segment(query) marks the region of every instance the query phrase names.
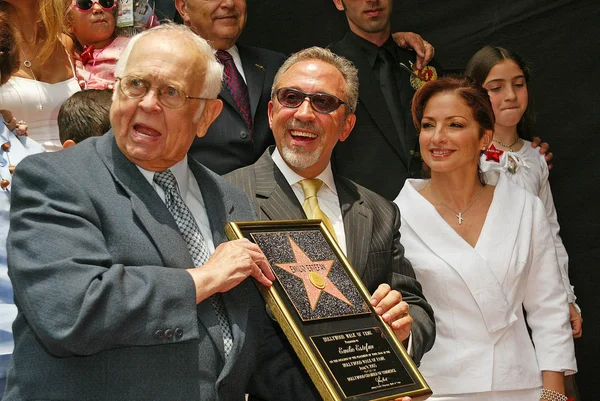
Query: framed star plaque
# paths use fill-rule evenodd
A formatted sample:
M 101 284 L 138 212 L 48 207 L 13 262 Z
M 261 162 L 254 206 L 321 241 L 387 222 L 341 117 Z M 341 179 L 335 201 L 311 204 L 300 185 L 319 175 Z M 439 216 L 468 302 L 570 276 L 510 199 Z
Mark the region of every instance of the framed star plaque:
M 258 245 L 269 261 L 276 279 L 271 287 L 259 286 L 269 308 L 325 401 L 341 401 L 394 400 L 408 395 L 415 401 L 425 400 L 432 392 L 409 356 L 390 328 L 375 312 L 369 301 L 370 294 L 321 220 L 295 220 L 290 221 L 262 221 L 230 223 L 224 228 L 230 239 L 246 238 Z

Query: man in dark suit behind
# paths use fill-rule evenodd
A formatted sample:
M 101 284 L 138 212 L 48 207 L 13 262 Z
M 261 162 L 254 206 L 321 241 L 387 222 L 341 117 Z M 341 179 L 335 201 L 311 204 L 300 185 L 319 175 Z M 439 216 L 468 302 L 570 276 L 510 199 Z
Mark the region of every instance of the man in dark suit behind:
M 423 354 L 432 347 L 435 335 L 435 328 L 432 309 L 423 297 L 420 284 L 416 280 L 412 267 L 403 255 L 404 251 L 399 239 L 400 213 L 395 205 L 369 190 L 332 172 L 330 161 L 332 151 L 337 142 L 347 139 L 357 119 L 353 112 L 357 102 L 358 90 L 357 70 L 349 61 L 325 49 L 313 47 L 294 54 L 283 64 L 276 76 L 273 86 L 273 98 L 269 103 L 269 120 L 277 145 L 267 150 L 255 164 L 227 174 L 224 178 L 243 189 L 253 201 L 260 220 L 297 219 L 308 218 L 304 210 L 306 186 L 316 182 L 318 187 L 316 195 L 325 225 L 334 233 L 340 246 L 367 287 L 373 294 L 372 302 L 376 309 L 391 326 L 400 341 L 404 341 L 413 357 L 418 362 Z
M 101 137 L 91 138 L 68 150 L 25 159 L 14 174 L 10 231 L 7 244 L 9 267 L 18 314 L 13 326 L 16 346 L 9 366 L 5 400 L 149 401 L 158 400 L 244 401 L 246 392 L 265 400 L 311 399 L 311 389 L 278 339 L 252 278 L 268 286 L 274 277 L 258 247 L 246 240 L 228 242 L 223 228 L 228 221 L 255 219 L 251 202 L 243 192 L 185 155 L 195 136 L 203 136 L 223 106 L 218 98 L 222 69 L 206 42 L 182 25 L 162 25 L 133 38 L 116 68 L 117 83 L 110 115 L 113 130 Z
M 267 105 L 270 98 L 270 91 L 275 73 L 286 58 L 283 54 L 261 48 L 240 45 L 236 43 L 245 26 L 247 17 L 246 0 L 218 1 L 192 0 L 176 0 L 175 4 L 185 24 L 191 27 L 193 31 L 210 42 L 219 57 L 230 55 L 235 65 L 234 75 L 238 73 L 241 86 L 246 86 L 247 96 L 234 89 L 233 95 L 225 82 L 219 95 L 224 104 L 222 113 L 210 127 L 206 136 L 195 140 L 190 151 L 190 155 L 218 174 L 223 174 L 252 163 L 257 160 L 267 147 L 274 143 L 267 119 Z M 243 102 L 247 102 L 249 115 L 244 117 Z
M 410 62 L 415 62 L 415 54 L 396 46 L 392 38 L 390 20 L 392 8 L 392 0 L 333 0 L 337 9 L 345 12 L 350 28 L 342 40 L 329 46 L 332 51 L 351 60 L 358 67 L 360 84 L 359 103 L 356 110 L 357 122 L 351 137 L 343 143 L 338 144 L 334 150 L 333 163 L 335 171 L 391 200 L 395 199 L 407 178 L 417 178 L 421 176 L 422 163 L 418 150 L 418 140 L 410 115 L 410 104 L 415 91 L 410 83 L 411 74 L 400 66 L 400 62 L 410 68 Z M 425 41 L 425 48 L 432 46 Z M 389 65 L 387 73 L 385 65 Z M 390 88 L 389 95 L 385 92 Z

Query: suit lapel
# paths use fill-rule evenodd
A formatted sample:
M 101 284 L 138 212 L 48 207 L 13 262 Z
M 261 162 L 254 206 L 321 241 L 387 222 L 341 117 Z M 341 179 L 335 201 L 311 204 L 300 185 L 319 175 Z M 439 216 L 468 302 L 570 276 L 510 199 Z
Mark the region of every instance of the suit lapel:
M 410 83 L 410 74 L 402 68 L 396 70 L 396 76 L 399 86 L 399 93 L 402 104 L 408 105 L 404 111 L 404 127 L 405 133 L 404 137 L 405 153 L 406 160 L 411 160 L 412 156 L 409 152 L 416 149 L 418 136 L 416 135 L 410 110 L 414 93 L 414 91 Z M 401 62 L 410 68 L 410 62 L 414 60 L 414 54 L 407 50 L 396 47 L 396 57 L 398 62 Z
M 136 166 L 126 158 L 117 146 L 111 131 L 97 141 L 96 146 L 98 154 L 113 176 L 116 182 L 130 198 L 133 212 L 139 220 L 154 243 L 164 262 L 165 266 L 177 268 L 187 268 L 194 265 L 186 244 L 179 232 L 179 230 L 171 214 L 164 203 Z
M 233 97 L 226 87 L 223 83 L 222 86 L 219 96 L 223 101 L 231 106 L 240 116 L 241 118 L 241 114 L 236 104 L 233 99 Z
M 241 284 L 226 293 L 222 293 L 222 298 L 226 308 L 234 340 L 232 352 L 229 358 L 225 358 L 222 332 L 215 312 L 210 302 L 206 301 L 198 305 L 198 315 L 210 334 L 213 340 L 217 345 L 224 363 L 228 363 L 235 359 L 233 354 L 242 350 L 244 336 L 248 315 L 248 284 L 253 285 L 248 278 Z M 228 222 L 233 220 L 232 215 L 234 211 L 234 196 L 227 186 L 217 180 L 215 175 L 193 159 L 188 156 L 188 164 L 198 182 L 209 220 L 213 240 L 215 247 L 229 240 L 225 235 L 224 227 Z
M 423 243 L 436 255 L 459 274 L 478 306 L 487 329 L 490 334 L 511 325 L 517 318 L 506 296 L 503 288 L 491 265 L 447 224 L 431 204 L 422 197 L 408 180 L 401 193 L 399 200 L 399 206 L 403 211 L 403 218 L 408 226 Z M 493 203 L 488 214 L 493 213 Z
M 253 120 L 259 103 L 263 88 L 266 72 L 265 68 L 255 53 L 251 52 L 248 48 L 238 45 L 238 49 L 242 63 L 248 89 L 249 98 L 251 113 Z
M 259 218 L 263 219 L 262 213 L 270 220 L 284 220 L 307 219 L 306 215 L 292 189 L 283 175 L 275 165 L 270 155 L 270 150 L 267 150 L 259 160 L 254 164 L 254 169 L 256 184 L 256 196 L 264 200 L 260 202 L 260 214 Z
M 518 239 L 517 234 L 522 221 L 525 208 L 525 197 L 524 193 L 515 191 L 508 187 L 509 180 L 506 175 L 497 172 L 493 172 L 486 175 L 488 183 L 492 185 L 496 184 L 493 200 L 488 212 L 485 223 L 481 231 L 480 238 L 476 245 L 475 250 L 482 254 L 489 255 L 493 255 L 496 275 L 501 282 L 504 280 L 512 263 L 513 253 L 517 248 L 516 243 Z M 495 241 L 486 241 L 486 238 L 503 238 L 501 245 Z M 510 205 L 508 208 L 504 205 Z
M 360 198 L 359 194 L 348 186 L 346 180 L 336 176 L 335 181 L 343 219 L 348 260 L 356 272 L 361 278 L 365 270 L 372 236 L 373 222 L 373 216 L 372 212 L 364 203 Z

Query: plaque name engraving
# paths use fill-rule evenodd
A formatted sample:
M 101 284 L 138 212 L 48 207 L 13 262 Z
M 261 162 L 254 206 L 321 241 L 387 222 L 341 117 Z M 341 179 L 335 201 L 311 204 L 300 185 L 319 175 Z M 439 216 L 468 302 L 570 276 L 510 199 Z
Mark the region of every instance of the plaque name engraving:
M 359 330 L 325 335 L 311 336 L 312 341 L 331 373 L 336 379 L 345 396 L 350 397 L 388 388 L 395 388 L 415 384 L 405 369 L 398 369 L 401 364 L 396 354 L 392 351 L 384 333 L 378 328 L 374 327 Z

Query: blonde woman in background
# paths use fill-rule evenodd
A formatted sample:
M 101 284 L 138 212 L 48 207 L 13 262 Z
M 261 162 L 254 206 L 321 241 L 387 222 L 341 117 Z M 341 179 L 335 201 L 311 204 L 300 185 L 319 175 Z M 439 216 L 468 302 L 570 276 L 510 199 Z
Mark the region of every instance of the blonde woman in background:
M 0 4 L 0 11 L 6 14 L 11 25 L 15 28 L 20 50 L 20 57 L 19 69 L 6 84 L 0 88 L 0 103 L 4 109 L 9 109 L 18 120 L 24 120 L 28 125 L 28 135 L 49 150 L 57 150 L 62 148 L 58 136 L 57 116 L 62 103 L 80 88 L 76 77 L 72 55 L 73 41 L 64 33 L 64 22 L 67 10 L 71 4 L 70 0 L 2 0 Z

